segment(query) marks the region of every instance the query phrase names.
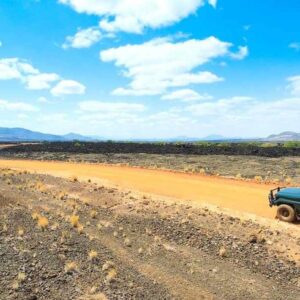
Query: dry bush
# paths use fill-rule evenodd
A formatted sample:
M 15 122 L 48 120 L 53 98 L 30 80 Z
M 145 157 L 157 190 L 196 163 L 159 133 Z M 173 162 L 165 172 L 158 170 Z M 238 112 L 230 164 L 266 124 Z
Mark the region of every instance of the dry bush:
M 285 181 L 288 185 L 292 184 L 293 180 L 291 177 L 287 177 L 286 176 Z
M 79 223 L 79 216 L 77 215 L 72 215 L 70 218 L 70 222 L 73 227 L 76 228 L 78 227 Z
M 115 268 L 111 268 L 107 273 L 106 278 L 106 282 L 109 283 L 113 282 L 115 281 L 117 276 L 117 272 Z
M 98 255 L 97 251 L 93 250 L 91 250 L 88 255 L 90 261 L 94 261 L 97 257 Z
M 109 261 L 105 262 L 105 263 L 102 267 L 102 271 L 107 271 L 115 267 L 114 263 L 112 261 Z
M 83 225 L 79 223 L 77 226 L 77 230 L 79 234 L 82 234 L 84 230 L 84 226 Z
M 47 186 L 42 182 L 40 181 L 35 184 L 35 188 L 42 193 L 45 193 L 47 190 Z
M 31 216 L 33 220 L 37 220 L 39 217 L 40 216 L 37 212 L 33 212 Z
M 64 269 L 65 273 L 72 273 L 78 270 L 78 266 L 77 266 L 76 262 L 73 261 L 71 262 L 66 263 Z
M 24 237 L 24 229 L 21 227 L 19 227 L 18 230 L 18 236 L 22 237 L 23 235 Z
M 26 277 L 26 274 L 23 272 L 19 272 L 17 277 L 17 281 L 21 283 L 25 281 Z
M 132 243 L 131 245 L 131 242 L 129 238 L 125 238 L 124 243 L 125 246 L 130 247 L 131 247 Z
M 75 175 L 74 175 L 70 177 L 70 181 L 74 182 L 78 182 L 78 177 Z
M 8 228 L 7 224 L 3 224 L 2 229 L 2 230 L 5 234 L 8 230 Z
M 257 176 L 254 177 L 254 180 L 257 182 L 262 182 L 263 180 L 262 176 L 257 175 Z
M 221 247 L 219 250 L 219 256 L 222 257 L 226 257 L 227 256 L 227 252 L 225 247 Z
M 242 179 L 242 175 L 239 173 L 234 177 L 239 180 Z
M 94 219 L 96 218 L 97 214 L 98 213 L 94 210 L 93 209 L 90 213 L 91 218 Z
M 37 220 L 38 226 L 40 228 L 43 230 L 44 230 L 48 227 L 49 223 L 48 219 L 47 218 L 43 216 L 39 216 Z
M 68 195 L 66 192 L 62 191 L 58 193 L 56 197 L 60 200 L 66 200 Z
M 205 175 L 206 174 L 206 170 L 203 168 L 202 167 L 199 171 L 200 174 Z

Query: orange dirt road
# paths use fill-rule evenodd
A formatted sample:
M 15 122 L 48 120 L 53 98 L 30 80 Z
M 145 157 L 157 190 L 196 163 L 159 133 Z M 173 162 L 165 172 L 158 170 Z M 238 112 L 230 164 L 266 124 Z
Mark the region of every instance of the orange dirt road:
M 209 204 L 216 205 L 220 207 L 268 218 L 274 219 L 275 215 L 275 209 L 270 209 L 268 205 L 268 193 L 272 186 L 267 185 L 199 175 L 191 175 L 159 170 L 150 170 L 146 169 L 125 167 L 97 164 L 86 164 L 62 162 L 47 162 L 23 160 L 0 160 L 0 168 L 8 168 L 17 169 L 63 177 L 69 177 L 75 175 L 80 179 L 85 180 L 90 179 L 94 181 L 106 180 L 121 187 L 158 195 L 177 198 L 193 205 L 200 204 Z

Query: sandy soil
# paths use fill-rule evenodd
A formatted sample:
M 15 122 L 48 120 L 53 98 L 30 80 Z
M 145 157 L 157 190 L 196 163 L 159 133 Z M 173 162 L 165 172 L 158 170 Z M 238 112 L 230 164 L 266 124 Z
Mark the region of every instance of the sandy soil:
M 64 164 L 31 164 L 36 171 L 60 173 L 66 176 L 76 170 L 80 175 L 80 181 L 75 177 L 67 179 L 45 175 L 31 174 L 26 171 L 0 170 L 0 300 L 21 299 L 29 300 L 44 299 L 50 300 L 161 299 L 190 299 L 254 300 L 258 299 L 287 300 L 300 300 L 300 234 L 297 226 L 265 219 L 266 225 L 232 216 L 200 205 L 194 207 L 174 199 L 152 196 L 119 187 L 118 189 L 82 179 L 88 175 L 98 178 L 106 169 L 96 168 L 91 175 L 88 166 L 77 165 L 70 168 Z M 140 178 L 152 180 L 151 174 L 141 172 Z M 190 185 L 189 176 L 180 179 Z M 235 188 L 246 187 L 236 183 Z M 131 178 L 130 169 L 125 174 Z M 26 164 L 20 164 L 19 168 L 25 168 Z M 124 175 L 121 169 L 113 169 L 119 172 Z
M 166 171 L 114 166 L 70 163 L 60 162 L 50 162 L 11 160 L 0 160 L 0 167 L 6 167 L 18 169 L 24 169 L 35 172 L 68 178 L 73 175 L 85 180 L 90 179 L 100 182 L 106 180 L 119 186 L 153 194 L 178 198 L 193 206 L 200 204 L 210 204 L 237 211 L 256 215 L 257 216 L 274 219 L 275 215 L 275 208 L 271 209 L 268 205 L 268 192 L 274 185 L 261 184 L 250 182 L 244 182 L 235 180 L 191 174 L 183 174 Z
M 300 156 L 295 156 L 275 157 L 277 158 L 242 155 L 212 155 L 170 154 L 158 155 L 160 154 L 131 153 L 115 154 L 117 153 L 95 154 L 90 153 L 82 154 L 78 154 L 62 152 L 23 152 L 17 153 L 1 152 L 0 158 L 23 159 L 47 161 L 60 161 L 77 162 L 116 165 L 122 165 L 152 169 L 174 170 L 179 172 L 218 175 L 224 177 L 237 177 L 247 179 L 245 180 L 253 179 L 259 176 L 264 182 L 279 182 L 285 185 L 289 183 L 300 184 Z

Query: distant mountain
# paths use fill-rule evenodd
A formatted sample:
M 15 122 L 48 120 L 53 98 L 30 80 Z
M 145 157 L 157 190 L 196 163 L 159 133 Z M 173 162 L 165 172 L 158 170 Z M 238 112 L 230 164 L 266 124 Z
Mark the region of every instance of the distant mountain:
M 288 131 L 278 134 L 274 134 L 269 136 L 265 139 L 263 140 L 270 141 L 279 141 L 277 142 L 286 141 L 300 141 L 300 133 L 299 133 Z
M 35 131 L 28 130 L 23 128 L 6 128 L 0 127 L 0 142 L 33 142 L 46 141 L 50 142 L 57 141 L 90 141 L 88 142 L 104 141 L 109 140 L 104 138 L 96 136 L 85 136 L 78 134 L 74 133 L 70 133 L 65 135 L 59 135 L 47 134 Z M 284 142 L 285 141 L 300 141 L 300 133 L 287 131 L 279 134 L 274 134 L 269 136 L 265 138 L 258 138 L 246 139 L 234 137 L 226 137 L 219 135 L 210 135 L 205 137 L 199 138 L 183 136 L 173 137 L 175 138 L 159 139 L 131 139 L 125 141 L 138 142 L 183 142 L 212 141 L 220 142 L 223 141 L 231 142 L 256 141 Z
M 0 126 L 0 141 L 9 142 L 22 142 L 20 141 L 26 142 L 49 141 L 49 142 L 54 141 L 71 141 L 75 140 L 84 141 L 95 141 L 93 138 L 87 137 L 80 135 L 72 133 L 63 136 L 43 133 L 29 130 L 21 128 L 1 128 Z
M 63 135 L 64 140 L 69 141 L 76 141 L 74 140 L 81 141 L 94 141 L 98 140 L 98 139 L 90 137 L 84 136 L 79 134 L 73 133 L 68 133 L 70 134 Z

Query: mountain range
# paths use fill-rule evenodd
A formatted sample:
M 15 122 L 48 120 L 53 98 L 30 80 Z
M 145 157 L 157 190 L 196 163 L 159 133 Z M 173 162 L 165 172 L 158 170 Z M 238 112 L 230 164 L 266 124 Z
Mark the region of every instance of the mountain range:
M 86 136 L 74 133 L 70 133 L 65 135 L 57 135 L 42 133 L 37 131 L 33 131 L 22 128 L 8 128 L 0 127 L 0 142 L 31 142 L 46 141 L 50 142 L 57 141 L 100 141 L 109 140 L 101 137 L 90 136 Z M 226 137 L 219 135 L 211 135 L 204 137 L 200 138 L 181 136 L 173 138 L 166 139 L 162 140 L 166 142 L 179 142 L 212 141 L 252 141 L 268 141 L 272 142 L 293 141 L 300 141 L 300 133 L 288 131 L 278 134 L 274 134 L 269 136 L 265 138 L 257 138 L 249 139 Z M 132 139 L 131 141 L 142 142 L 157 141 L 162 141 L 161 139 Z

